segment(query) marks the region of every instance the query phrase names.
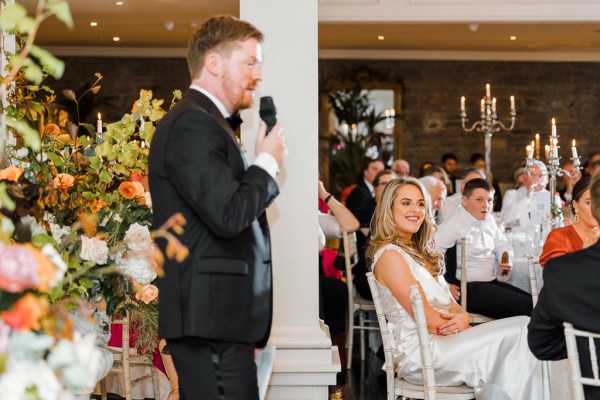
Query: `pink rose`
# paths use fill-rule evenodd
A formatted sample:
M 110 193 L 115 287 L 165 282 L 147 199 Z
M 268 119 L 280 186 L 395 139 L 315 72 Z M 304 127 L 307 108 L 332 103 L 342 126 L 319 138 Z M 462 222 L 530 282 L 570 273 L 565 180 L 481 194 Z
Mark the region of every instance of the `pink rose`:
M 142 301 L 146 304 L 148 304 L 152 301 L 158 297 L 158 293 L 159 291 L 157 287 L 151 284 L 149 284 L 144 286 L 135 294 L 135 298 L 140 301 Z
M 34 256 L 25 247 L 0 244 L 0 289 L 13 293 L 19 293 L 36 285 L 39 281 L 37 274 L 37 265 Z

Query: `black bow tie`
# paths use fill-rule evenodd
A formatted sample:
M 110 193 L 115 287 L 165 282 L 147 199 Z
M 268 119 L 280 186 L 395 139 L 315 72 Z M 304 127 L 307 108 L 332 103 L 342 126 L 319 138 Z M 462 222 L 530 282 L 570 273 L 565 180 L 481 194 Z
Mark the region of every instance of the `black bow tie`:
M 226 119 L 233 131 L 236 131 L 240 126 L 243 121 L 242 120 L 238 112 L 235 112 L 228 117 Z

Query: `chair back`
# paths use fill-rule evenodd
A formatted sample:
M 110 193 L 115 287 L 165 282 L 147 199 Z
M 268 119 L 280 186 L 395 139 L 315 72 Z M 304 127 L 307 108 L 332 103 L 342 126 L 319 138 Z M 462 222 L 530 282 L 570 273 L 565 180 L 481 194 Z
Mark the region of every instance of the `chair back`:
M 351 309 L 354 299 L 354 293 L 353 276 L 352 269 L 358 262 L 358 255 L 356 237 L 356 233 L 354 232 L 351 233 L 343 232 L 342 237 L 345 262 L 345 267 L 349 302 L 349 306 Z
M 130 349 L 130 328 L 131 324 L 128 310 L 122 319 L 116 319 L 112 321 L 112 325 L 122 325 L 122 345 L 121 349 L 114 349 L 109 347 L 113 356 L 113 365 L 110 372 L 118 374 L 119 378 L 122 379 L 122 386 L 124 390 L 124 396 L 126 400 L 132 400 L 132 387 L 147 379 L 152 379 L 154 395 L 155 400 L 161 398 L 159 378 L 152 364 L 152 359 L 149 355 L 145 354 L 138 355 L 135 349 Z M 137 378 L 132 378 L 132 369 L 138 367 L 146 367 L 149 372 L 143 373 Z M 101 392 L 101 400 L 107 400 L 106 377 L 100 382 Z
M 530 255 L 527 257 L 527 261 L 529 273 L 529 278 L 530 282 L 533 307 L 537 304 L 539 292 L 537 280 L 536 270 L 535 266 L 534 257 Z
M 427 323 L 424 311 L 422 298 L 417 285 L 415 284 L 410 287 L 410 297 L 413 308 L 414 318 L 417 326 L 422 362 L 422 370 L 425 389 L 425 400 L 436 400 L 436 385 L 433 364 L 433 359 L 427 327 Z
M 386 379 L 387 385 L 387 400 L 395 400 L 394 373 L 394 365 L 393 361 L 390 334 L 388 329 L 387 320 L 384 312 L 380 294 L 374 274 L 371 271 L 366 274 L 375 307 L 384 349 Z
M 467 238 L 463 236 L 461 239 L 460 263 L 461 277 L 461 306 L 465 311 L 467 308 Z
M 571 392 L 573 396 L 573 400 L 585 400 L 583 388 L 583 385 L 588 385 L 600 387 L 600 382 L 597 355 L 594 339 L 600 339 L 600 334 L 576 329 L 569 323 L 563 322 L 570 374 Z M 588 343 L 593 377 L 582 377 L 579 359 L 579 354 L 577 346 L 576 337 L 588 337 Z

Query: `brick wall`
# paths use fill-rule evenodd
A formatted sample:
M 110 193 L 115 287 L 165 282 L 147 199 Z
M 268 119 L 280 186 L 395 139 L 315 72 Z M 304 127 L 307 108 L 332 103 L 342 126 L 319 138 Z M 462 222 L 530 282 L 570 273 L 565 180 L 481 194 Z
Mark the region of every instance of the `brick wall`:
M 526 146 L 538 131 L 541 136 L 542 150 L 550 130 L 551 117 L 557 118 L 561 161 L 566 163 L 571 154 L 570 147 L 571 139 L 576 138 L 580 154 L 584 159 L 591 148 L 600 147 L 600 82 L 597 78 L 600 65 L 595 63 L 424 61 L 321 60 L 319 67 L 319 79 L 321 84 L 331 79 L 350 80 L 357 70 L 367 68 L 380 80 L 397 81 L 402 87 L 402 106 L 400 119 L 401 143 L 397 144 L 401 147 L 402 157 L 409 161 L 413 170 L 417 169 L 423 161 L 439 162 L 441 154 L 452 151 L 459 157 L 459 167 L 465 166 L 472 152 L 484 153 L 484 142 L 483 133 L 464 133 L 460 125 L 459 109 L 461 96 L 467 96 L 467 112 L 472 121 L 479 116 L 479 100 L 485 93 L 485 83 L 491 83 L 492 95 L 498 98 L 498 115 L 508 121 L 509 105 L 509 95 L 516 97 L 517 119 L 515 131 L 495 133 L 492 142 L 492 168 L 497 179 L 501 182 L 511 182 L 513 171 L 524 158 Z

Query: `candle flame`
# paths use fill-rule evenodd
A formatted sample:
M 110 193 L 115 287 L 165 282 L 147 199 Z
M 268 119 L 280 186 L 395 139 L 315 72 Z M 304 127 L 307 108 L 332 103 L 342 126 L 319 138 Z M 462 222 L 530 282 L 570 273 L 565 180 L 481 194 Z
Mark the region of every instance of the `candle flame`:
M 101 113 L 98 113 L 98 120 L 99 120 L 103 119 L 101 117 Z
M 510 96 L 511 103 L 512 102 L 514 102 L 514 96 Z
M 536 133 L 535 136 L 536 140 L 538 140 L 540 136 L 539 133 Z
M 555 120 L 555 118 L 552 118 L 552 125 L 556 125 Z
M 576 147 L 576 142 L 574 138 L 572 141 L 572 147 Z

